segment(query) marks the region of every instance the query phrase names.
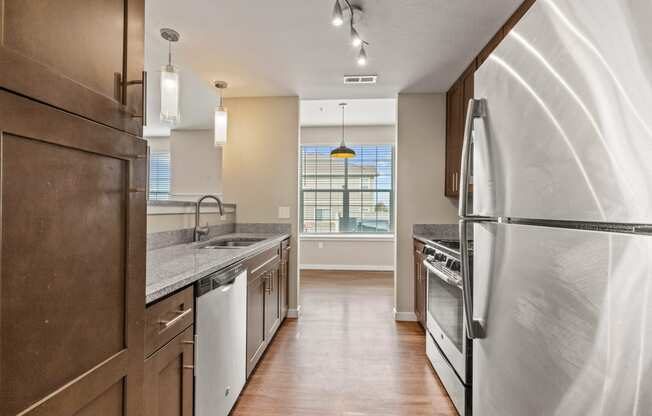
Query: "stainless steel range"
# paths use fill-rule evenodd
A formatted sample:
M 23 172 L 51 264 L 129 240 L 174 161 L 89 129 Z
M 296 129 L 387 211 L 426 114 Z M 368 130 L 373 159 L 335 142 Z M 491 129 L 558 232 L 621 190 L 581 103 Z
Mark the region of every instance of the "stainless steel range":
M 467 416 L 471 414 L 471 391 L 472 343 L 466 336 L 466 322 L 463 305 L 462 280 L 460 269 L 460 243 L 456 240 L 439 240 L 429 243 L 424 249 L 425 259 L 424 264 L 428 271 L 427 288 L 428 297 L 427 302 L 427 354 L 433 366 L 459 413 Z M 473 243 L 469 242 L 470 250 Z

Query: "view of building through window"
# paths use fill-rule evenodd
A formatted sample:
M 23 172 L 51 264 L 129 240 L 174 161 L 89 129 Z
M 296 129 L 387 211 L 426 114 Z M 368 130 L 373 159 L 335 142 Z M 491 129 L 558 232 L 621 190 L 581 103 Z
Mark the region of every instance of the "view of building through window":
M 310 146 L 301 147 L 301 195 L 302 233 L 393 233 L 393 174 L 394 154 L 392 145 L 372 145 L 350 146 L 356 153 L 355 158 L 343 159 L 330 158 L 331 146 Z

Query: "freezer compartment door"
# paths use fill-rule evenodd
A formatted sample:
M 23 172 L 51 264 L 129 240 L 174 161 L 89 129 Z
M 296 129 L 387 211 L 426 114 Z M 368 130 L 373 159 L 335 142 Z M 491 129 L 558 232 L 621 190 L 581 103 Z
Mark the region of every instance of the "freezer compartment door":
M 478 416 L 518 416 L 527 415 L 600 416 L 649 414 L 652 402 L 652 237 L 517 225 L 488 223 L 474 225 L 474 316 L 486 322 L 486 338 L 473 341 L 473 415 Z
M 652 3 L 648 0 L 615 1 L 611 0 L 538 0 L 475 74 L 475 98 L 486 99 L 487 116 L 474 122 L 473 180 L 474 184 L 474 214 L 483 216 L 630 223 L 652 223 L 652 79 L 652 24 Z

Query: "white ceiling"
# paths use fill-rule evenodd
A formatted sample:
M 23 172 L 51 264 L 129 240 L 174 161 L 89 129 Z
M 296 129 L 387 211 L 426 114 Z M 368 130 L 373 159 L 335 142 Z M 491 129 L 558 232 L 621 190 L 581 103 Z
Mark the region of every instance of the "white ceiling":
M 351 99 L 347 100 L 302 100 L 300 104 L 300 124 L 305 127 L 320 126 L 340 126 L 342 123 L 342 111 L 339 103 L 347 103 L 345 110 L 345 125 L 354 126 L 366 126 L 395 125 L 396 121 L 396 99 Z
M 210 91 L 211 80 L 219 79 L 229 82 L 228 96 L 298 95 L 302 98 L 379 98 L 394 97 L 400 92 L 444 92 L 522 0 L 353 0 L 365 9 L 364 19 L 358 27 L 361 34 L 368 42 L 369 65 L 362 70 L 355 63 L 356 51 L 350 46 L 346 27 L 337 28 L 330 25 L 333 0 L 148 0 L 146 24 L 148 47 L 163 49 L 163 62 L 148 62 L 150 67 L 164 64 L 166 44 L 159 36 L 159 28 L 170 27 L 181 32 L 181 40 L 175 50 L 175 60 L 183 71 L 192 70 Z M 379 75 L 379 83 L 371 86 L 344 86 L 342 80 L 343 75 L 368 74 Z

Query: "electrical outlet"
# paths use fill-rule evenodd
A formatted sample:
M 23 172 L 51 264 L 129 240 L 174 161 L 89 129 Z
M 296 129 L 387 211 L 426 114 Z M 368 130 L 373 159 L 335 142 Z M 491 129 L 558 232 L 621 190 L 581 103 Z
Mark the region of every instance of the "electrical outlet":
M 290 217 L 290 207 L 285 206 L 282 206 L 278 207 L 278 218 L 281 219 L 289 219 Z
M 324 247 L 324 243 L 320 241 L 319 243 L 318 241 L 318 248 L 321 249 Z

